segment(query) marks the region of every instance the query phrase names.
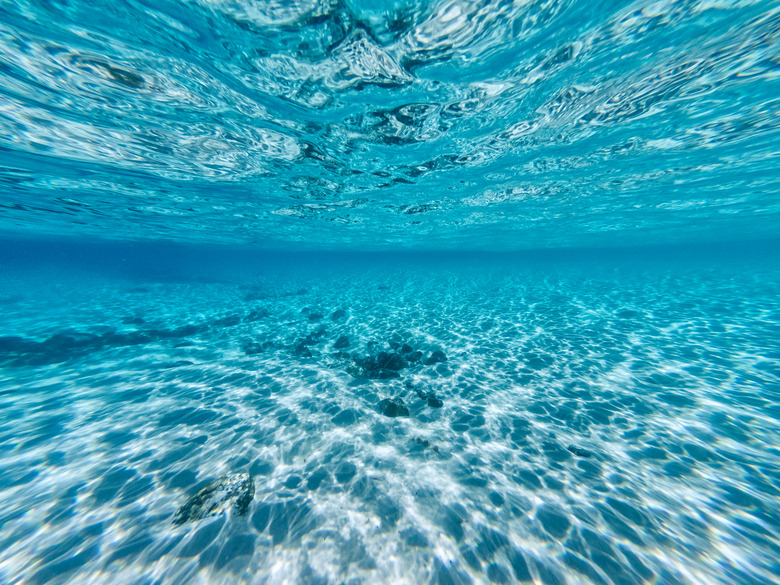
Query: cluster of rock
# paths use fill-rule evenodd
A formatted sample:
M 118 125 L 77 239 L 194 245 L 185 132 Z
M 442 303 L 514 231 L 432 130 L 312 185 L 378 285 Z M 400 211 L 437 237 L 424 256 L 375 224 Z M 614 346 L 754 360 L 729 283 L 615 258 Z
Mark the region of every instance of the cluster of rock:
M 441 350 L 433 351 L 424 361 L 422 352 L 414 349 L 408 344 L 390 342 L 391 351 L 380 351 L 376 354 L 365 357 L 352 356 L 348 372 L 357 378 L 370 379 L 390 379 L 400 377 L 400 371 L 422 361 L 425 365 L 431 365 L 448 361 L 446 355 Z
M 410 389 L 414 389 L 420 399 L 425 401 L 427 405 L 436 408 L 441 408 L 443 405 L 443 401 L 436 396 L 434 392 L 424 392 L 420 387 L 414 387 L 411 383 L 407 381 L 405 386 Z

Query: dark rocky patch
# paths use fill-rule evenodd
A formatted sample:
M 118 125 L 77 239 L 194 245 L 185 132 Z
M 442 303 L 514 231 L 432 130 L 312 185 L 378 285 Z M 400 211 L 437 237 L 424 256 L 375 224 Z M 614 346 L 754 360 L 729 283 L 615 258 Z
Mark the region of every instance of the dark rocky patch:
M 443 407 L 443 401 L 436 397 L 433 393 L 428 393 L 426 401 L 428 405 L 435 408 L 439 408 Z
M 438 363 L 442 363 L 447 361 L 447 356 L 441 350 L 436 350 L 424 361 L 425 365 L 433 365 Z
M 261 343 L 249 340 L 247 340 L 242 346 L 242 348 L 247 355 L 256 355 L 264 352 L 274 347 L 274 343 L 270 341 L 265 341 Z
M 421 351 L 412 351 L 412 352 L 404 354 L 405 359 L 409 362 L 411 363 L 415 363 L 419 362 L 422 358 L 422 354 L 423 355 Z
M 249 312 L 244 318 L 244 322 L 253 322 L 269 316 L 270 313 L 264 309 L 254 309 Z
M 312 354 L 304 340 L 299 340 L 294 346 L 292 350 L 292 355 L 299 357 L 311 358 Z
M 248 355 L 256 355 L 262 353 L 263 349 L 261 344 L 257 342 L 250 341 L 244 343 L 242 347 L 243 351 Z
M 138 345 L 192 336 L 207 331 L 211 325 L 221 325 L 241 320 L 236 315 L 215 321 L 210 325 L 207 323 L 186 325 L 172 329 L 149 329 L 127 332 L 109 331 L 100 335 L 75 331 L 66 331 L 54 334 L 42 342 L 15 336 L 0 337 L 0 362 L 9 362 L 13 365 L 41 365 L 62 362 L 108 348 Z
M 306 345 L 312 345 L 316 344 L 327 334 L 327 330 L 324 326 L 320 326 L 319 328 L 311 332 L 304 338 L 298 342 Z
M 379 379 L 399 378 L 398 371 L 408 366 L 406 360 L 400 355 L 394 352 L 380 352 L 374 356 L 370 356 L 366 358 L 353 358 L 352 363 L 348 369 L 353 376 L 358 378 Z
M 335 342 L 333 346 L 336 349 L 341 349 L 349 347 L 350 343 L 349 337 L 345 335 L 341 335 Z
M 443 407 L 443 401 L 438 398 L 433 392 L 427 392 L 422 391 L 419 387 L 415 388 L 408 380 L 405 384 L 406 387 L 410 389 L 414 389 L 420 399 L 425 401 L 427 405 L 435 408 L 439 408 Z
M 589 451 L 573 445 L 567 446 L 567 450 L 578 457 L 589 458 L 593 456 L 593 453 Z
M 313 312 L 308 315 L 308 320 L 311 321 L 318 321 L 322 319 L 323 318 L 323 314 L 318 312 Z
M 400 349 L 400 353 L 403 354 L 408 354 L 413 352 L 414 351 L 412 347 L 411 346 L 407 344 L 403 344 Z
M 330 316 L 331 320 L 335 321 L 340 320 L 346 317 L 346 311 L 342 309 L 337 309 Z
M 140 317 L 136 316 L 129 316 L 122 319 L 122 324 L 140 325 L 145 323 L 144 319 Z
M 231 507 L 238 516 L 245 514 L 254 496 L 254 483 L 252 477 L 245 473 L 223 475 L 213 481 L 189 499 L 176 513 L 174 520 L 174 525 L 180 525 L 190 521 L 198 520 L 206 517 L 219 515 Z
M 408 365 L 402 356 L 397 353 L 391 352 L 379 352 L 375 358 L 375 362 L 379 368 L 394 370 L 400 370 L 404 368 Z
M 380 413 L 389 417 L 406 417 L 410 416 L 410 413 L 400 396 L 392 399 L 383 399 L 379 404 Z

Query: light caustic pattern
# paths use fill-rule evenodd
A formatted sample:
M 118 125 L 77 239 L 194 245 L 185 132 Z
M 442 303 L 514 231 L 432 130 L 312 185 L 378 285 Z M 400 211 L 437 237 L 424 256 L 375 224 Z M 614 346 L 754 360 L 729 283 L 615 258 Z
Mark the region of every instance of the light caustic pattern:
M 28 233 L 151 238 L 309 247 L 404 247 L 501 249 L 708 240 L 779 233 L 780 8 L 774 0 L 585 1 L 521 0 L 467 0 L 360 2 L 353 0 L 268 1 L 22 0 L 0 6 L 0 229 Z
M 11 584 L 420 583 L 656 584 L 766 584 L 778 582 L 780 466 L 780 303 L 778 270 L 705 268 L 687 270 L 499 267 L 479 271 L 445 266 L 438 270 L 410 267 L 260 276 L 243 282 L 162 282 L 141 284 L 93 277 L 29 276 L 22 295 L 3 292 L 0 386 L 0 581 Z M 211 480 L 228 473 L 251 473 L 256 493 L 244 516 L 232 512 L 175 525 L 176 509 Z M 353 356 L 364 357 L 404 342 L 425 356 L 441 350 L 448 359 L 431 365 L 412 361 L 393 379 L 355 378 Z M 380 400 L 401 396 L 411 414 L 390 419 L 377 411 Z M 444 401 L 441 408 L 430 407 L 407 383 Z M 349 347 L 332 347 L 344 335 Z

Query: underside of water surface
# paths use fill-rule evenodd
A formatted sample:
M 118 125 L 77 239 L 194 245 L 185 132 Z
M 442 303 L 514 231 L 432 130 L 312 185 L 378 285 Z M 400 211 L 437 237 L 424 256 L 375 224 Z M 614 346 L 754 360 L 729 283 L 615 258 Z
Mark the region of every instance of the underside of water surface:
M 11 585 L 483 585 L 776 585 L 780 579 L 780 8 L 776 1 L 336 0 L 11 0 L 0 2 L 0 583 Z

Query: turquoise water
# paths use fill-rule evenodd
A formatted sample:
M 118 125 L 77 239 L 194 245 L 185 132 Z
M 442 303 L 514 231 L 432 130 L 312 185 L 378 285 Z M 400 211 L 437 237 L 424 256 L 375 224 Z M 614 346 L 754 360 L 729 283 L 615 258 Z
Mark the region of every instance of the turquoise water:
M 79 0 L 28 0 L 0 5 L 0 584 L 304 584 L 769 585 L 780 582 L 780 9 L 775 1 L 572 2 L 504 1 L 397 2 L 212 0 L 86 3 Z

